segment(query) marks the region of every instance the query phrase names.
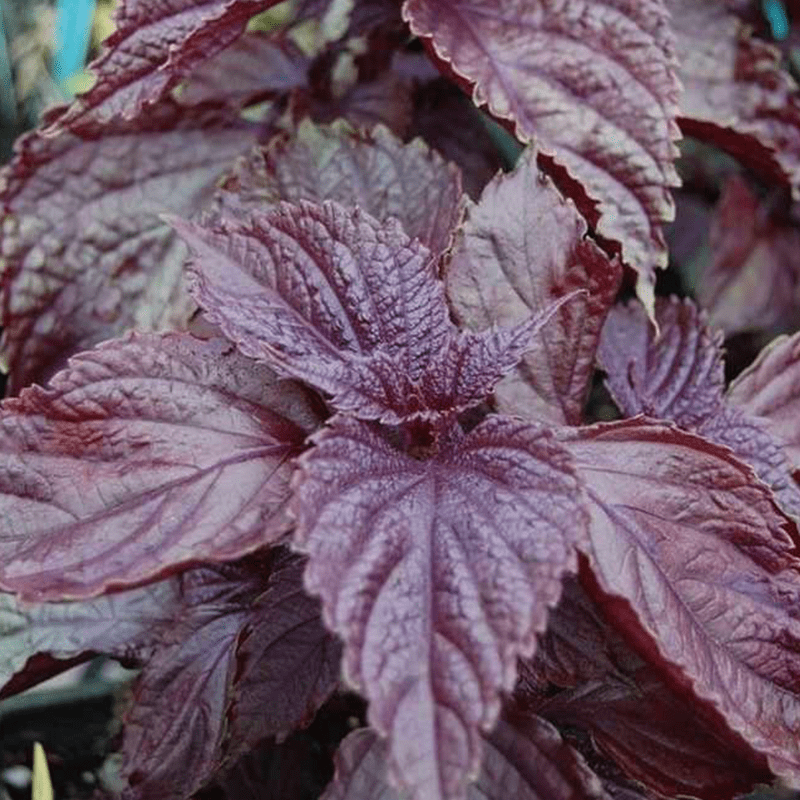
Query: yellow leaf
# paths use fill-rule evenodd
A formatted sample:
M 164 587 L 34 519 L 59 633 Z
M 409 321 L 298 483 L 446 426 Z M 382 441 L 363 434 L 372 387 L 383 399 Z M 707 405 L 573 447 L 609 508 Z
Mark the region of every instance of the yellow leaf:
M 33 748 L 32 792 L 32 800 L 54 800 L 54 795 L 45 753 L 41 743 L 35 742 Z

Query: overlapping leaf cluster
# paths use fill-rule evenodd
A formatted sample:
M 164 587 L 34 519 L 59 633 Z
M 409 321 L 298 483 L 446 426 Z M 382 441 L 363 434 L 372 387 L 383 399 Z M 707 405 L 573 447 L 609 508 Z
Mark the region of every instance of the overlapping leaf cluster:
M 37 654 L 72 660 L 100 652 L 142 667 L 123 722 L 125 800 L 188 799 L 211 783 L 232 798 L 274 791 L 245 776 L 247 761 L 302 727 L 336 691 L 354 690 L 368 702 L 367 724 L 343 740 L 325 800 L 441 800 L 679 795 L 726 798 L 776 776 L 800 787 L 800 518 L 797 336 L 777 340 L 726 391 L 721 337 L 691 301 L 654 297 L 656 267 L 666 266 L 679 128 L 725 148 L 774 184 L 798 190 L 796 88 L 774 50 L 745 27 L 742 9 L 721 0 L 527 0 L 483 5 L 463 0 L 304 0 L 276 12 L 272 0 L 122 0 L 93 88 L 22 139 L 3 177 L 2 347 L 10 389 L 0 412 L 0 682 L 10 693 L 41 678 Z M 747 243 L 713 262 L 696 292 L 720 324 L 749 326 L 732 299 L 748 271 L 741 264 L 776 225 L 758 219 L 753 198 Z M 621 418 L 590 424 L 585 412 L 599 362 Z M 641 300 L 615 304 L 627 268 Z M 490 175 L 527 144 L 512 172 Z M 287 756 L 284 791 L 300 767 Z M 797 235 L 784 219 L 782 241 Z

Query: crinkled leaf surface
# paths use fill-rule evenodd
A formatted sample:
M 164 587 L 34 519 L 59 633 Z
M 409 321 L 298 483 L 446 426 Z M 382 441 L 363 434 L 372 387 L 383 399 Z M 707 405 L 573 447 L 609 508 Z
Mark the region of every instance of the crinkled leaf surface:
M 248 609 L 247 625 L 242 630 L 237 649 L 237 669 L 234 702 L 228 714 L 231 729 L 226 751 L 227 760 L 247 751 L 264 738 L 284 734 L 310 722 L 317 710 L 333 691 L 340 677 L 341 644 L 322 624 L 319 600 L 306 594 L 302 583 L 303 559 L 295 558 L 280 559 L 270 575 L 268 588 L 254 600 Z
M 750 330 L 768 330 L 777 326 L 793 326 L 800 309 L 800 232 L 793 226 L 771 219 L 767 205 L 760 202 L 741 177 L 734 175 L 725 185 L 710 224 L 709 237 L 710 258 L 702 271 L 697 290 L 697 300 L 708 313 L 711 324 L 724 330 L 727 335 Z
M 131 782 L 125 799 L 160 797 L 169 800 L 189 797 L 227 761 L 267 736 L 288 732 L 305 723 L 335 686 L 339 670 L 339 646 L 322 625 L 318 602 L 302 594 L 302 560 L 280 552 L 275 555 L 212 568 L 203 567 L 185 573 L 181 579 L 184 610 L 137 681 L 131 708 L 127 715 L 123 740 L 124 772 Z M 264 634 L 265 639 L 256 645 L 259 656 L 268 656 L 267 663 L 254 664 L 252 635 Z
M 429 38 L 438 57 L 473 86 L 473 99 L 499 118 L 513 121 L 517 135 L 525 141 L 535 140 L 540 151 L 556 159 L 599 205 L 598 232 L 622 245 L 623 259 L 634 267 L 647 285 L 655 284 L 654 268 L 666 265 L 666 248 L 661 227 L 674 214 L 669 188 L 678 182 L 674 167 L 678 86 L 674 68 L 668 14 L 664 0 L 568 0 L 560 3 L 520 0 L 498 4 L 475 3 L 470 0 L 405 0 L 404 15 L 417 35 Z
M 8 594 L 0 594 L 0 689 L 24 666 L 27 659 L 36 654 L 45 653 L 64 659 L 89 651 L 127 658 L 146 659 L 157 642 L 163 627 L 171 621 L 180 595 L 177 579 L 169 579 L 138 588 L 81 601 L 53 603 L 25 603 Z
M 574 546 L 583 536 L 579 488 L 565 453 L 545 428 L 507 418 L 492 416 L 466 435 L 442 430 L 431 454 L 415 458 L 395 448 L 378 430 L 365 423 L 339 416 L 316 440 L 316 446 L 300 459 L 292 508 L 297 517 L 296 545 L 310 556 L 305 578 L 308 590 L 322 597 L 326 621 L 345 641 L 344 672 L 348 681 L 368 698 L 370 723 L 389 739 L 394 774 L 416 800 L 453 800 L 464 797 L 468 776 L 476 774 L 480 761 L 479 731 L 495 724 L 500 708 L 499 691 L 514 686 L 517 656 L 533 653 L 536 633 L 544 629 L 548 610 L 558 600 L 562 575 L 575 568 Z
M 695 694 L 699 714 L 706 703 L 722 716 L 732 730 L 767 758 L 772 771 L 800 784 L 800 681 L 800 626 L 796 611 L 800 596 L 800 561 L 796 557 L 796 545 L 784 528 L 785 520 L 775 512 L 768 489 L 754 479 L 754 473 L 727 450 L 709 441 L 661 423 L 639 418 L 563 432 L 561 437 L 573 455 L 591 501 L 590 548 L 587 552 L 597 584 L 607 594 L 628 602 L 608 601 L 616 624 L 648 650 L 664 671 Z
M 419 138 L 406 145 L 385 127 L 377 126 L 370 133 L 354 130 L 342 123 L 321 127 L 305 119 L 292 137 L 276 137 L 267 149 L 255 151 L 250 158 L 240 163 L 218 196 L 217 213 L 236 213 L 239 208 L 258 210 L 282 200 L 293 202 L 334 200 L 346 206 L 358 206 L 382 222 L 393 216 L 399 219 L 409 237 L 419 239 L 435 255 L 442 253 L 448 246 L 461 212 L 461 183 L 458 168 L 445 162 Z
M 582 757 L 563 741 L 555 728 L 543 719 L 531 715 L 511 713 L 501 718 L 493 732 L 486 737 L 483 765 L 477 781 L 466 791 L 468 800 L 582 800 L 607 798 L 600 780 L 589 768 Z M 391 785 L 386 769 L 387 753 L 385 743 L 370 729 L 362 729 L 352 733 L 342 742 L 336 757 L 336 774 L 321 800 L 400 800 L 403 795 Z
M 0 585 L 34 599 L 81 598 L 111 587 L 143 582 L 195 561 L 231 559 L 273 540 L 287 529 L 284 508 L 288 493 L 289 463 L 316 422 L 300 389 L 276 380 L 273 372 L 238 354 L 229 343 L 218 340 L 203 343 L 186 334 L 144 335 L 107 343 L 72 360 L 70 367 L 57 375 L 48 389 L 33 387 L 5 403 L 0 414 Z
M 481 334 L 461 333 L 449 320 L 442 282 L 437 278 L 435 260 L 420 242 L 408 238 L 395 218 L 382 224 L 357 207 L 351 211 L 330 200 L 319 206 L 302 200 L 298 205 L 284 203 L 265 213 L 243 213 L 236 219 L 222 217 L 200 225 L 174 220 L 174 225 L 192 248 L 193 293 L 208 315 L 249 356 L 265 360 L 285 375 L 296 377 L 333 396 L 334 406 L 363 418 L 394 422 L 427 413 L 451 412 L 482 402 L 497 381 L 518 362 L 533 337 L 567 296 L 513 328 L 491 329 Z
M 481 330 L 493 324 L 508 325 L 516 323 L 575 289 L 584 289 L 588 293 L 563 306 L 533 342 L 520 364 L 498 384 L 494 392 L 498 409 L 518 416 L 548 419 L 558 423 L 579 424 L 594 367 L 595 351 L 605 316 L 615 297 L 621 277 L 619 263 L 611 262 L 595 244 L 585 238 L 587 226 L 570 201 L 565 201 L 547 178 L 538 172 L 533 151 L 529 151 L 511 176 L 498 175 L 485 189 L 479 203 L 469 206 L 467 219 L 446 272 L 447 295 L 459 321 L 472 329 Z
M 732 405 L 761 420 L 770 432 L 781 444 L 794 470 L 800 469 L 800 333 L 790 337 L 782 336 L 777 338 L 764 349 L 754 363 L 733 382 L 728 393 L 728 400 Z
M 800 95 L 793 79 L 781 67 L 780 51 L 756 37 L 723 2 L 696 2 L 692 0 L 667 0 L 676 37 L 675 47 L 684 91 L 681 97 L 681 125 L 687 134 L 708 140 L 730 151 L 748 165 L 771 177 L 778 177 L 791 184 L 796 194 L 800 189 Z
M 2 357 L 10 371 L 9 388 L 14 393 L 33 381 L 44 383 L 69 355 L 134 327 L 143 330 L 161 329 L 186 323 L 193 306 L 180 281 L 187 248 L 157 216 L 164 212 L 192 215 L 212 196 L 215 181 L 237 155 L 248 150 L 255 136 L 235 118 L 208 106 L 185 108 L 166 102 L 135 120 L 83 128 L 81 134 L 64 133 L 49 139 L 36 131 L 19 140 L 15 157 L 3 173 L 0 197 L 5 215 L 0 243 L 5 264 L 2 277 Z
M 658 334 L 639 303 L 634 302 L 612 309 L 603 330 L 598 353 L 600 364 L 607 374 L 606 383 L 615 401 L 627 417 L 642 413 L 655 418 L 672 420 L 682 427 L 694 428 L 715 413 L 720 405 L 724 388 L 724 366 L 722 352 L 722 332 L 709 329 L 704 316 L 691 301 L 674 298 L 659 298 L 656 303 L 656 321 L 659 327 Z
M 105 41 L 102 55 L 89 66 L 97 78 L 94 86 L 51 120 L 51 126 L 62 129 L 90 121 L 106 123 L 115 118 L 132 119 L 140 115 L 144 108 L 156 102 L 196 67 L 225 48 L 243 33 L 248 20 L 255 14 L 276 4 L 279 0 L 122 0 L 115 14 L 116 31 Z
M 592 733 L 594 741 L 623 768 L 624 774 L 667 796 L 721 797 L 748 791 L 755 782 L 770 782 L 769 772 L 762 759 L 716 718 L 713 725 L 698 717 L 692 696 L 670 687 L 651 666 L 643 662 L 602 614 L 602 610 L 573 579 L 568 579 L 558 606 L 551 613 L 546 633 L 540 639 L 532 669 L 568 691 L 529 696 L 523 684 L 514 692 L 524 706 L 558 724 L 571 725 Z
M 729 447 L 756 471 L 757 475 L 772 489 L 781 508 L 796 519 L 800 519 L 800 491 L 792 475 L 792 469 L 781 440 L 773 435 L 763 421 L 723 401 L 724 375 L 721 332 L 711 330 L 703 313 L 689 300 L 659 298 L 656 303 L 656 320 L 659 326 L 658 336 L 639 303 L 613 308 L 604 327 L 599 351 L 600 361 L 607 374 L 607 384 L 615 400 L 627 417 L 642 413 L 657 418 L 670 420 L 715 442 Z
M 242 35 L 228 47 L 193 71 L 179 95 L 179 101 L 184 104 L 192 104 L 223 99 L 235 107 L 240 107 L 251 102 L 287 93 L 294 88 L 306 84 L 310 60 L 290 39 L 272 37 L 260 31 L 253 31 Z

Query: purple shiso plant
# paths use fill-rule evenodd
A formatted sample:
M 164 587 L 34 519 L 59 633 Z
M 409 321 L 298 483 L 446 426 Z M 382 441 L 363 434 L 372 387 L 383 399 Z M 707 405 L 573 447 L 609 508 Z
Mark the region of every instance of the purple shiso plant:
M 639 800 L 681 795 L 720 800 L 772 781 L 800 789 L 800 334 L 800 215 L 800 93 L 753 0 L 303 0 L 278 6 L 270 0 L 121 0 L 91 89 L 22 137 L 2 177 L 2 355 L 9 380 L 0 416 L 0 697 L 7 697 L 98 653 L 139 669 L 121 722 L 121 771 L 123 800 L 229 797 L 235 800 Z M 333 703 L 354 693 L 365 701 L 329 765 L 329 783 L 301 794 L 310 765 L 291 738 Z M 744 334 L 769 345 L 730 383 L 725 374 L 723 335 Z M 686 297 L 656 295 L 656 275 L 672 258 L 669 274 L 693 263 Z M 259 758 L 280 763 L 279 775 L 253 777 Z M 677 139 L 691 136 L 679 191 Z M 699 145 L 728 153 L 724 176 Z

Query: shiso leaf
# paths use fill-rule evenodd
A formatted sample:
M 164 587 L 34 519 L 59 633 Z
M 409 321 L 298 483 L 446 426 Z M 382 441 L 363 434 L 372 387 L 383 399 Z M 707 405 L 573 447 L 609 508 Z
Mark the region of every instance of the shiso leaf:
M 695 428 L 719 409 L 725 385 L 722 332 L 708 327 L 706 315 L 691 301 L 673 298 L 658 298 L 656 305 L 656 328 L 646 316 L 643 307 L 635 301 L 614 307 L 609 314 L 603 330 L 598 352 L 599 363 L 606 374 L 606 384 L 615 402 L 626 417 L 641 414 L 673 421 L 685 428 Z
M 577 288 L 587 293 L 562 307 L 536 337 L 520 363 L 495 388 L 495 403 L 501 412 L 531 418 L 551 420 L 559 424 L 580 424 L 594 369 L 595 352 L 603 323 L 616 295 L 621 275 L 619 263 L 609 260 L 593 242 L 585 238 L 588 227 L 571 202 L 564 199 L 547 178 L 536 168 L 535 154 L 531 148 L 511 175 L 499 175 L 485 188 L 478 204 L 469 204 L 466 220 L 445 273 L 448 297 L 458 321 L 472 330 L 482 330 L 493 325 L 514 325 Z
M 557 730 L 545 720 L 532 715 L 511 712 L 501 718 L 493 731 L 485 737 L 483 766 L 477 780 L 467 791 L 466 800 L 608 800 L 601 782 L 578 753 L 563 741 Z M 341 744 L 336 756 L 336 773 L 321 800 L 400 800 L 407 797 L 393 786 L 387 771 L 388 754 L 386 745 L 371 729 L 361 729 L 349 734 Z
M 449 318 L 442 282 L 438 279 L 435 258 L 418 240 L 410 240 L 396 219 L 381 223 L 358 207 L 349 210 L 331 200 L 319 205 L 303 201 L 296 205 L 283 202 L 271 210 L 211 219 L 200 225 L 173 219 L 173 224 L 192 249 L 193 294 L 207 314 L 246 355 L 265 361 L 283 375 L 301 379 L 332 396 L 333 407 L 360 417 L 394 424 L 413 417 L 455 413 L 483 401 L 498 380 L 514 366 L 559 306 L 577 295 L 565 295 L 512 328 L 492 328 L 479 334 L 458 331 Z
M 621 245 L 623 260 L 636 270 L 643 285 L 653 288 L 656 268 L 667 266 L 667 252 L 661 225 L 675 214 L 669 189 L 679 182 L 673 165 L 676 149 L 679 84 L 677 80 L 668 12 L 664 0 L 571 0 L 551 4 L 536 0 L 513 0 L 499 4 L 477 4 L 467 0 L 406 0 L 402 11 L 415 34 L 429 41 L 437 57 L 472 89 L 473 100 L 499 118 L 510 121 L 521 141 L 533 141 L 541 153 L 554 159 L 596 204 L 598 233 Z
M 46 652 L 56 658 L 66 659 L 88 652 L 102 653 L 130 660 L 145 659 L 151 655 L 160 638 L 164 626 L 170 622 L 180 597 L 179 585 L 176 579 L 172 578 L 133 589 L 80 601 L 39 603 L 23 603 L 10 594 L 0 594 L 0 689 L 23 668 L 29 657 Z
M 190 74 L 178 97 L 181 104 L 194 104 L 211 101 L 224 102 L 235 108 L 240 108 L 255 100 L 261 100 L 285 93 L 306 83 L 310 60 L 289 38 L 270 36 L 260 31 L 253 31 L 244 34 L 212 58 L 204 62 Z
M 524 681 L 517 690 L 518 703 L 555 723 L 588 731 L 601 752 L 611 757 L 626 777 L 640 781 L 662 796 L 720 797 L 746 793 L 757 783 L 768 783 L 771 777 L 764 758 L 750 748 L 718 718 L 710 720 L 698 716 L 693 696 L 668 685 L 653 666 L 645 662 L 629 645 L 575 579 L 567 579 L 559 605 L 551 612 L 546 633 L 540 639 L 531 670 L 565 690 L 529 696 L 524 690 Z
M 781 53 L 775 46 L 754 36 L 751 27 L 745 24 L 723 2 L 696 2 L 692 0 L 667 0 L 676 39 L 675 47 L 680 67 L 679 73 L 684 89 L 681 99 L 681 126 L 686 134 L 703 139 L 725 149 L 756 171 L 771 179 L 777 178 L 790 185 L 796 198 L 800 196 L 800 95 L 797 85 L 788 72 L 781 68 Z
M 258 210 L 282 200 L 291 202 L 335 200 L 345 206 L 359 206 L 382 223 L 392 216 L 397 218 L 410 238 L 420 240 L 436 257 L 447 249 L 461 214 L 462 194 L 459 169 L 446 162 L 419 138 L 405 144 L 384 126 L 378 125 L 370 132 L 356 131 L 341 121 L 330 126 L 318 126 L 305 119 L 292 136 L 277 136 L 267 147 L 255 150 L 249 158 L 239 162 L 217 197 L 215 212 L 221 215 L 238 213 L 241 209 Z
M 711 324 L 724 330 L 727 336 L 744 331 L 768 331 L 776 327 L 792 327 L 800 310 L 800 294 L 797 287 L 800 282 L 800 232 L 795 226 L 773 219 L 767 204 L 760 201 L 742 178 L 735 174 L 726 181 L 710 222 L 709 235 L 710 256 L 701 273 L 696 295 L 698 302 L 708 313 Z
M 800 521 L 800 490 L 792 474 L 793 469 L 782 439 L 771 431 L 767 423 L 724 398 L 724 369 L 721 331 L 712 331 L 704 314 L 688 299 L 673 298 L 659 298 L 656 304 L 656 321 L 659 327 L 658 335 L 638 303 L 615 307 L 611 312 L 604 328 L 598 353 L 601 365 L 607 372 L 606 383 L 614 399 L 627 417 L 642 413 L 652 417 L 671 421 L 712 441 L 731 448 L 738 457 L 754 468 L 759 478 L 771 488 L 782 511 Z
M 800 560 L 796 555 L 796 545 L 771 500 L 771 493 L 730 450 L 663 423 L 638 418 L 562 431 L 561 440 L 571 452 L 590 499 L 590 547 L 586 552 L 604 607 L 626 637 L 634 642 L 672 683 L 694 696 L 697 713 L 720 714 L 731 730 L 767 759 L 770 769 L 793 785 L 800 785 L 800 656 L 800 622 L 796 613 L 800 597 Z
M 5 265 L 2 274 L 2 359 L 10 372 L 8 389 L 13 394 L 34 381 L 43 383 L 65 364 L 66 357 L 131 329 L 158 330 L 184 325 L 195 307 L 181 283 L 186 247 L 157 215 L 168 212 L 192 216 L 212 197 L 216 181 L 236 156 L 250 149 L 256 136 L 235 117 L 213 105 L 185 108 L 165 101 L 133 121 L 84 126 L 80 132 L 47 137 L 37 130 L 19 139 L 15 156 L 3 171 L 0 198 L 4 216 L 0 244 Z
M 184 334 L 134 336 L 108 343 L 79 356 L 45 388 L 33 387 L 4 402 L 0 416 L 0 586 L 31 599 L 76 599 L 157 578 L 193 562 L 230 560 L 275 540 L 289 528 L 284 512 L 291 469 L 289 463 L 317 422 L 300 388 L 276 380 L 274 373 L 237 353 L 229 343 L 218 340 L 203 342 Z
M 729 388 L 728 399 L 733 406 L 762 421 L 769 431 L 781 444 L 794 470 L 800 470 L 800 333 L 789 336 L 779 336 L 763 349 L 752 365 L 739 375 Z
M 235 563 L 189 570 L 181 576 L 183 610 L 163 634 L 161 646 L 147 663 L 135 684 L 131 707 L 126 716 L 122 746 L 123 772 L 130 781 L 125 800 L 148 800 L 153 797 L 176 800 L 189 797 L 224 766 L 264 738 L 288 733 L 306 723 L 334 688 L 338 680 L 340 649 L 334 637 L 325 630 L 319 612 L 319 602 L 304 594 L 302 586 L 302 559 L 279 550 Z M 253 659 L 253 645 L 270 659 L 260 666 Z M 252 640 L 263 633 L 266 638 L 261 643 Z
M 133 119 L 162 98 L 194 69 L 236 40 L 244 31 L 250 17 L 276 4 L 278 0 L 145 0 L 121 0 L 114 17 L 116 29 L 104 43 L 102 54 L 88 66 L 97 79 L 93 87 L 67 107 L 51 115 L 48 120 L 51 130 L 62 130 L 90 122 L 107 123 L 114 119 Z
M 581 493 L 565 452 L 546 428 L 510 418 L 489 417 L 469 433 L 459 435 L 455 428 L 440 432 L 429 453 L 408 454 L 398 449 L 372 425 L 338 416 L 314 440 L 315 446 L 300 458 L 291 508 L 297 519 L 295 546 L 310 557 L 304 581 L 310 593 L 321 596 L 326 624 L 345 642 L 344 671 L 346 680 L 369 700 L 369 723 L 389 741 L 393 777 L 417 800 L 459 800 L 481 764 L 480 731 L 490 730 L 500 714 L 500 692 L 514 687 L 517 657 L 533 654 L 537 633 L 545 629 L 548 611 L 560 596 L 562 577 L 575 568 L 575 547 L 584 537 Z

